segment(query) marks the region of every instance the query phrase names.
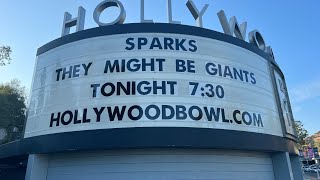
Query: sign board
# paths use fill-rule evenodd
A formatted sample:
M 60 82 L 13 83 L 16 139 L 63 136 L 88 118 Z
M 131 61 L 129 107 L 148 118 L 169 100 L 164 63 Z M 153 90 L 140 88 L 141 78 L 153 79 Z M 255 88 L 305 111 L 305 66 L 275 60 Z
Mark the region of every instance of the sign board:
M 41 54 L 37 58 L 32 89 L 32 93 L 25 133 L 25 137 L 29 137 L 57 133 L 101 129 L 147 127 L 180 127 L 205 128 L 244 131 L 279 136 L 283 135 L 268 63 L 266 59 L 248 50 L 226 42 L 197 36 L 165 33 L 137 33 L 102 36 L 89 38 L 62 45 Z
M 314 158 L 319 158 L 319 152 L 317 147 L 315 147 L 313 148 Z
M 313 148 L 309 147 L 308 148 L 308 158 L 310 159 L 314 158 L 314 153 Z
M 302 150 L 299 150 L 299 156 L 301 157 L 305 156 L 304 155 Z
M 284 79 L 281 76 L 276 70 L 274 70 L 275 82 L 276 82 L 278 97 L 279 95 L 279 99 L 281 111 L 280 113 L 284 121 L 284 124 L 286 133 L 291 135 L 295 136 L 295 131 L 293 118 L 291 108 L 287 90 Z

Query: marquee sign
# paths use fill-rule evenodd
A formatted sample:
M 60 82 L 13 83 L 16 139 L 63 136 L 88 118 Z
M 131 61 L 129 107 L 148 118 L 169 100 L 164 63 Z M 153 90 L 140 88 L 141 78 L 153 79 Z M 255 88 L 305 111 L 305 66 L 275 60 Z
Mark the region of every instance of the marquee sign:
M 169 33 L 128 33 L 116 35 L 109 35 L 85 39 L 60 46 L 39 55 L 37 61 L 26 128 L 25 137 L 29 137 L 56 133 L 89 130 L 137 127 L 184 127 L 235 130 L 282 136 L 282 132 L 268 63 L 264 58 L 246 49 L 218 40 L 190 35 L 185 35 Z
M 246 32 L 246 23 L 238 24 L 234 16 L 228 22 L 223 11 L 218 12 L 218 16 L 225 34 L 220 33 L 202 28 L 202 18 L 208 6 L 207 4 L 200 11 L 191 0 L 187 0 L 187 6 L 200 28 L 181 25 L 172 19 L 171 0 L 167 1 L 169 25 L 152 23 L 144 18 L 144 0 L 141 1 L 141 24 L 118 25 L 125 21 L 125 8 L 119 0 L 108 0 L 100 3 L 94 11 L 94 19 L 100 27 L 83 31 L 85 12 L 84 8 L 80 7 L 77 17 L 73 18 L 69 13 L 65 13 L 62 37 L 45 45 L 38 50 L 27 121 L 25 131 L 25 137 L 43 137 L 47 135 L 95 130 L 129 129 L 136 128 L 185 128 L 217 130 L 222 137 L 227 131 L 237 132 L 230 137 L 239 135 L 238 132 L 244 132 L 240 135 L 245 138 L 249 132 L 267 140 L 263 149 L 270 149 L 270 144 L 274 144 L 274 137 L 288 137 L 294 140 L 295 134 L 292 113 L 283 75 L 281 71 L 275 63 L 271 48 L 267 47 L 259 31 L 254 30 L 249 33 L 249 43 L 245 42 Z M 100 19 L 100 13 L 112 5 L 120 8 L 119 18 L 110 23 L 103 23 Z M 77 33 L 68 35 L 72 26 L 76 26 Z M 246 144 L 250 146 L 251 137 L 246 139 Z M 202 136 L 212 131 L 203 132 Z M 278 150 L 286 147 L 277 147 Z M 233 35 L 237 38 L 229 38 Z

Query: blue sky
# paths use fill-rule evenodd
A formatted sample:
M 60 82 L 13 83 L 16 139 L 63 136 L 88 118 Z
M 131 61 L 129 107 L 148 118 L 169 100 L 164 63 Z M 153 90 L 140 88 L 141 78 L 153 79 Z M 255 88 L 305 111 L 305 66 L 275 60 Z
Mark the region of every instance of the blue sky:
M 272 46 L 276 60 L 285 74 L 295 119 L 302 121 L 310 134 L 314 133 L 320 130 L 319 110 L 320 100 L 320 61 L 318 57 L 320 50 L 320 23 L 318 23 L 320 15 L 320 1 L 316 0 L 305 1 L 279 0 L 260 1 L 252 0 L 243 0 L 239 1 L 227 0 L 193 0 L 198 7 L 203 7 L 204 4 L 208 3 L 209 7 L 204 17 L 204 27 L 210 29 L 223 32 L 216 14 L 221 9 L 225 11 L 228 17 L 235 16 L 239 22 L 248 21 L 248 32 L 256 28 L 262 33 L 267 44 Z M 15 78 L 21 80 L 22 84 L 30 89 L 37 48 L 52 40 L 60 37 L 61 33 L 63 17 L 65 11 L 70 12 L 73 16 L 76 15 L 78 6 L 83 6 L 87 11 L 85 29 L 97 27 L 92 18 L 92 13 L 94 9 L 102 0 L 58 0 L 51 1 L 47 0 L 32 0 L 28 1 L 8 0 L 2 0 L 0 3 L 0 15 L 1 19 L 0 34 L 0 45 L 10 45 L 13 50 L 12 58 L 13 60 L 12 64 L 0 68 L 0 82 L 5 82 Z M 145 0 L 146 5 L 146 19 L 152 19 L 156 22 L 166 22 L 166 0 Z M 185 4 L 188 0 L 172 0 L 174 10 L 173 15 L 175 20 L 181 21 L 183 24 L 192 25 L 196 24 L 193 19 Z M 140 15 L 139 4 L 140 0 L 120 0 L 124 5 L 127 12 L 127 19 L 124 23 L 139 22 Z M 116 10 L 103 15 L 104 18 L 115 16 Z

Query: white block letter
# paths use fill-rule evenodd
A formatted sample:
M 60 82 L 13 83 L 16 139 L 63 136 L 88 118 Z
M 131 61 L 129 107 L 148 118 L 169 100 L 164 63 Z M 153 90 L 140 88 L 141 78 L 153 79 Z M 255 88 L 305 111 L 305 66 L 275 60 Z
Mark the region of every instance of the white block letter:
M 207 4 L 205 4 L 205 5 L 199 13 L 199 11 L 196 7 L 192 0 L 188 0 L 187 4 L 186 4 L 189 10 L 193 16 L 196 21 L 196 26 L 201 27 L 203 27 L 202 18 L 209 5 Z
M 64 17 L 62 32 L 62 35 L 60 36 L 64 36 L 70 34 L 70 28 L 74 26 L 76 26 L 76 32 L 80 31 L 84 29 L 85 17 L 86 10 L 82 7 L 80 6 L 78 9 L 78 16 L 74 18 L 73 19 L 71 13 L 65 12 Z

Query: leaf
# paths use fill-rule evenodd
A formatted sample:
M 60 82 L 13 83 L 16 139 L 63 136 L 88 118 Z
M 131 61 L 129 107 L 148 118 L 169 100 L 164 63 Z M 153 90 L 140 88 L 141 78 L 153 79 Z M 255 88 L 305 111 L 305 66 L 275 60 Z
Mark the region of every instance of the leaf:
M 11 53 L 12 51 L 10 46 L 0 46 L 0 66 L 4 66 L 5 65 L 10 64 L 11 60 Z
M 26 106 L 25 101 L 26 99 L 25 88 L 21 86 L 19 81 L 17 80 L 12 80 L 11 82 L 4 84 L 0 84 L 0 129 L 5 129 L 7 133 L 6 139 L 1 141 L 0 139 L 0 143 L 4 143 L 15 140 L 22 137 L 23 127 L 24 127 L 24 123 L 26 116 Z

